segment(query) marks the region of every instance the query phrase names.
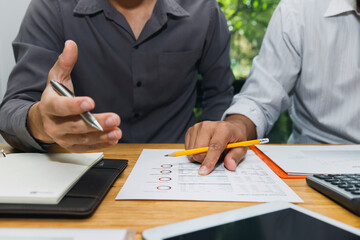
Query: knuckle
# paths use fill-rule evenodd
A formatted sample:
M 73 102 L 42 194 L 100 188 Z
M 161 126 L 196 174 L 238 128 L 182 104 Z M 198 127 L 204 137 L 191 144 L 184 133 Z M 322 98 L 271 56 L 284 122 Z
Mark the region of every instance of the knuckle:
M 201 124 L 201 128 L 205 130 L 208 130 L 212 128 L 213 124 L 213 122 L 209 121 L 203 121 Z
M 69 131 L 73 133 L 79 132 L 79 125 L 77 121 L 70 121 L 68 124 Z
M 90 141 L 89 137 L 85 134 L 81 134 L 78 138 L 77 142 L 80 144 L 84 145 L 88 145 L 90 142 Z
M 209 146 L 209 151 L 223 151 L 224 149 L 224 145 L 220 143 L 216 142 L 215 143 L 211 143 Z
M 226 122 L 222 121 L 220 121 L 217 125 L 217 129 L 220 131 L 224 132 L 228 132 L 228 124 Z

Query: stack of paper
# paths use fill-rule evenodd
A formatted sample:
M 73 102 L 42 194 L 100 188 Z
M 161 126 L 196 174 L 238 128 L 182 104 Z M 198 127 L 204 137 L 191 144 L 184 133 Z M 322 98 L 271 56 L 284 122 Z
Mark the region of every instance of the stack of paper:
M 69 153 L 57 154 L 22 153 L 10 154 L 0 158 L 0 203 L 16 203 L 57 204 L 63 197 L 80 178 L 83 174 L 103 157 L 103 153 L 96 153 L 74 154 Z
M 323 174 L 343 174 L 347 173 L 351 174 L 360 172 L 360 145 L 284 145 L 280 146 L 272 145 L 258 145 L 257 148 L 259 149 L 285 172 L 290 175 L 300 175 Z

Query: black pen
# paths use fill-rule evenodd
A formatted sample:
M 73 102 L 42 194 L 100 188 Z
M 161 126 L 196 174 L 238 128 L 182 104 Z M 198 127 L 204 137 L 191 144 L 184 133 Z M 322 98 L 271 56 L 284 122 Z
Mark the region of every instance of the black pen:
M 63 96 L 74 98 L 75 97 L 73 93 L 65 86 L 57 81 L 51 80 L 50 83 L 54 90 L 59 94 Z M 93 115 L 89 112 L 83 112 L 85 113 L 81 113 L 80 115 L 88 124 L 97 129 L 101 131 L 103 131 L 103 129 L 99 123 Z

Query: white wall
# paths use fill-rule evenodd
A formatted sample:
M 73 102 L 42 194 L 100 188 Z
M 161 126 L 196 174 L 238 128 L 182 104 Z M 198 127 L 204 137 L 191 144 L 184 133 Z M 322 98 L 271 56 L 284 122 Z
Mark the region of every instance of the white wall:
M 21 22 L 30 0 L 0 0 L 0 7 L 1 11 L 0 18 L 0 103 L 2 99 L 6 89 L 6 85 L 9 74 L 15 63 L 11 44 L 18 32 Z M 4 141 L 0 135 L 0 142 Z

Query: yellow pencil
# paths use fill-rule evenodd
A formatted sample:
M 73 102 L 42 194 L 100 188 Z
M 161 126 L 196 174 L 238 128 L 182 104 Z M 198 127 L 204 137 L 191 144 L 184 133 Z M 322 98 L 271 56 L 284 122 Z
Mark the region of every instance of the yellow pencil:
M 269 141 L 268 137 L 263 139 L 259 139 L 247 141 L 232 143 L 228 144 L 226 148 L 227 149 L 239 147 L 249 146 L 253 145 L 260 144 L 268 143 Z M 166 156 L 172 157 L 176 157 L 180 156 L 196 154 L 203 153 L 207 152 L 209 149 L 209 147 L 205 147 L 201 148 L 191 149 L 186 150 L 178 151 L 165 155 Z

